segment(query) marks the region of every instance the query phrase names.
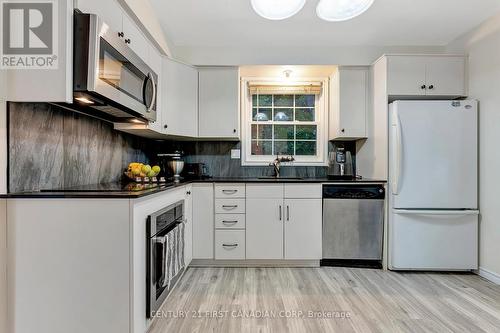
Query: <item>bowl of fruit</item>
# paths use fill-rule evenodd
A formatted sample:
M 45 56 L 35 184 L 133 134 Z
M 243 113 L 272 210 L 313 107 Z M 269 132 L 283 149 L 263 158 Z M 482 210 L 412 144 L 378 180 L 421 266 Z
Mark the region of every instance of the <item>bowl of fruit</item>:
M 124 174 L 130 179 L 136 182 L 145 182 L 156 181 L 156 178 L 162 169 L 158 166 L 151 167 L 150 165 L 141 163 L 131 162 L 127 168 Z

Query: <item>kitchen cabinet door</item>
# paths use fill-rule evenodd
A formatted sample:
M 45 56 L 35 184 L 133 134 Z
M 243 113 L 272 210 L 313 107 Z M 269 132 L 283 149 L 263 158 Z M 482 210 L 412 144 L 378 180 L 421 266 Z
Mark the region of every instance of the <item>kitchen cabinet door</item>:
M 252 198 L 247 200 L 246 204 L 247 208 L 246 219 L 246 259 L 283 259 L 283 198 L 263 199 Z
M 148 57 L 149 43 L 145 36 L 142 33 L 133 20 L 127 15 L 123 11 L 123 25 L 124 41 L 139 57 L 145 61 Z
M 214 259 L 214 195 L 213 184 L 192 184 L 192 216 L 193 234 L 192 238 L 193 244 L 193 259 Z
M 202 138 L 212 138 L 235 139 L 239 139 L 239 75 L 238 68 L 232 68 L 224 67 L 222 68 L 201 68 L 199 71 L 199 136 Z
M 425 96 L 426 92 L 426 66 L 427 58 L 420 56 L 388 56 L 388 95 L 403 96 Z
M 342 67 L 333 77 L 331 95 L 330 140 L 349 140 L 367 138 L 366 123 L 369 96 L 368 91 L 368 85 L 369 75 L 368 68 L 362 67 Z
M 6 75 L 5 79 L 8 83 L 5 87 L 4 96 L 6 101 L 13 102 L 62 102 L 73 103 L 73 23 L 73 1 L 57 1 L 58 32 L 57 37 L 58 39 L 57 44 L 57 68 L 44 69 L 38 68 L 4 69 L 0 75 Z
M 284 204 L 284 258 L 290 260 L 318 260 L 322 258 L 322 199 L 285 199 Z
M 163 58 L 162 75 L 163 78 L 162 99 L 164 101 L 162 109 L 162 120 L 165 134 L 187 137 L 196 137 L 198 134 L 198 70 L 192 67 L 172 60 L 167 58 Z
M 186 192 L 184 210 L 185 225 L 184 248 L 184 259 L 186 267 L 191 263 L 193 256 L 193 226 L 192 197 L 192 185 L 188 185 L 186 188 Z
M 427 96 L 467 96 L 465 75 L 466 69 L 466 58 L 462 56 L 432 56 L 427 57 L 426 70 Z

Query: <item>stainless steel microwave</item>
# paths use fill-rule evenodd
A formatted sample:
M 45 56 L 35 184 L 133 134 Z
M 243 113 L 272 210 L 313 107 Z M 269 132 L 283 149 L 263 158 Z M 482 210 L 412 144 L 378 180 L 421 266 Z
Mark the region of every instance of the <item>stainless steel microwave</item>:
M 121 122 L 156 121 L 156 100 L 158 75 L 126 44 L 121 33 L 114 31 L 96 15 L 80 13 L 76 11 L 74 15 L 74 97 L 74 105 L 80 110 L 110 121 Z

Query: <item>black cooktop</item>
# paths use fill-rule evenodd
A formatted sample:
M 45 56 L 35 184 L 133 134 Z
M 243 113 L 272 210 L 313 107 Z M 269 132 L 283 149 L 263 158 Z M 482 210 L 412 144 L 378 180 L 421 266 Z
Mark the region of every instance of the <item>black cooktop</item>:
M 42 190 L 39 192 L 138 192 L 155 189 L 160 189 L 166 187 L 170 187 L 174 185 L 174 182 L 158 183 L 112 183 L 96 184 L 80 186 L 65 188 Z

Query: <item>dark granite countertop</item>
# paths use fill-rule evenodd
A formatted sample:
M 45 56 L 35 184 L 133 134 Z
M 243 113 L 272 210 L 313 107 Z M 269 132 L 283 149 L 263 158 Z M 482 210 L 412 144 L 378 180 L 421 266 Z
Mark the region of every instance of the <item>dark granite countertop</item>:
M 0 198 L 93 198 L 114 199 L 118 198 L 131 199 L 140 198 L 183 186 L 192 183 L 337 183 L 346 184 L 369 183 L 386 183 L 386 180 L 369 179 L 331 180 L 327 178 L 251 178 L 230 177 L 226 178 L 214 178 L 187 180 L 182 180 L 177 183 L 172 182 L 161 184 L 156 186 L 136 184 L 123 185 L 119 183 L 91 185 L 66 189 L 45 190 L 30 192 L 13 193 L 0 195 Z

